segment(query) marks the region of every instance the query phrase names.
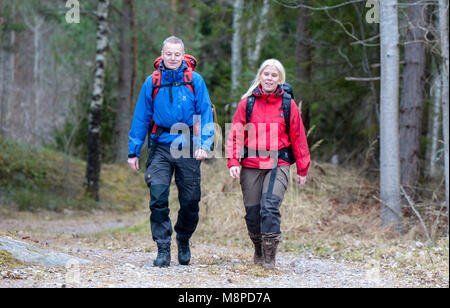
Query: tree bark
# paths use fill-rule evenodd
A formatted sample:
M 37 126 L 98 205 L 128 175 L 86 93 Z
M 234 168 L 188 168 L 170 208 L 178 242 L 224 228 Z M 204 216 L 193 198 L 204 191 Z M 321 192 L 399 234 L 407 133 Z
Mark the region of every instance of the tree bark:
M 430 110 L 430 122 L 428 136 L 428 143 L 427 148 L 428 152 L 427 159 L 429 166 L 428 175 L 433 178 L 436 174 L 436 167 L 438 147 L 438 143 L 440 134 L 439 129 L 440 129 L 440 125 L 441 103 L 442 99 L 441 95 L 442 91 L 442 80 L 440 75 L 436 74 L 434 78 L 431 96 L 433 102 L 433 106 Z
M 446 200 L 447 214 L 447 219 L 449 216 L 449 169 L 450 168 L 449 163 L 449 46 L 448 23 L 448 15 L 449 5 L 448 0 L 439 0 L 440 29 L 441 49 L 443 61 L 442 68 L 442 93 L 443 127 L 444 145 L 445 177 Z
M 399 152 L 399 136 L 398 119 L 399 109 L 398 105 L 399 93 L 399 52 L 398 7 L 397 0 L 384 0 L 380 2 L 380 19 L 381 63 L 380 118 L 380 181 L 381 215 L 384 227 L 393 225 L 396 231 L 400 231 L 402 222 L 400 195 L 400 175 Z
M 258 21 L 258 27 L 255 39 L 255 45 L 253 51 L 250 56 L 249 61 L 249 65 L 251 68 L 255 68 L 255 66 L 260 57 L 262 47 L 262 43 L 265 35 L 267 31 L 267 16 L 269 11 L 270 5 L 270 4 L 268 0 L 264 0 L 263 5 L 261 10 L 261 14 Z
M 134 1 L 132 0 L 130 1 L 131 9 L 131 13 L 132 15 L 131 20 L 132 42 L 132 50 L 133 54 L 132 59 L 133 64 L 132 73 L 131 85 L 130 106 L 130 114 L 132 114 L 134 107 L 135 96 L 136 86 L 137 66 L 138 56 L 137 34 L 136 25 L 136 16 L 134 6 Z
M 237 92 L 239 85 L 241 75 L 242 67 L 242 45 L 241 28 L 241 24 L 243 12 L 243 0 L 234 0 L 233 9 L 233 33 L 231 47 L 231 96 L 232 102 L 230 110 L 232 118 L 237 107 Z
M 0 0 L 0 51 L 1 53 L 2 39 L 1 41 L 2 35 L 2 26 L 3 22 L 2 15 L 2 0 Z
M 312 48 L 309 42 L 310 38 L 310 34 L 307 29 L 308 15 L 305 8 L 300 7 L 298 9 L 298 15 L 296 33 L 296 76 L 301 85 L 302 89 L 312 93 L 309 89 L 312 81 Z M 310 102 L 306 101 L 302 93 L 299 93 L 298 102 L 302 100 L 302 118 L 306 131 L 309 131 L 310 127 Z M 304 4 L 304 0 L 299 4 Z
M 242 49 L 241 26 L 241 21 L 243 13 L 243 0 L 234 0 L 233 19 L 233 30 L 232 43 L 231 73 L 231 89 L 233 94 L 238 88 L 239 86 L 239 80 L 241 75 L 242 63 Z
M 400 156 L 401 184 L 409 196 L 414 199 L 416 192 L 416 186 L 419 178 L 420 146 L 423 106 L 424 77 L 426 65 L 425 44 L 425 30 L 426 6 L 423 4 L 414 4 L 415 0 L 409 0 L 411 5 L 408 9 L 407 16 L 408 28 L 406 36 L 406 43 L 404 52 L 405 64 L 403 69 L 402 88 L 400 107 Z
M 133 67 L 133 51 L 131 26 L 132 14 L 132 0 L 123 0 L 123 6 L 120 21 L 120 40 L 119 45 L 120 57 L 119 61 L 118 94 L 118 99 L 116 109 L 115 107 L 116 114 L 114 130 L 114 136 L 113 157 L 116 162 L 124 161 L 127 156 L 128 133 L 130 128 L 131 120 L 131 101 L 132 89 Z
M 97 11 L 97 31 L 96 54 L 96 64 L 93 91 L 90 107 L 88 135 L 88 151 L 86 177 L 86 191 L 89 196 L 93 197 L 96 201 L 100 201 L 99 194 L 100 175 L 101 165 L 101 142 L 100 138 L 101 132 L 101 126 L 102 106 L 104 94 L 104 86 L 106 62 L 106 54 L 108 46 L 108 16 L 109 0 L 99 0 Z

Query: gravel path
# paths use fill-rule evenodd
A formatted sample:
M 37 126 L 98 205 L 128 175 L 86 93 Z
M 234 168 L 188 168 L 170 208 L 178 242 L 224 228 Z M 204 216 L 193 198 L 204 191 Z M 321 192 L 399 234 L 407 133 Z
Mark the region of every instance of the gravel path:
M 43 248 L 67 253 L 76 257 L 93 261 L 89 264 L 75 264 L 64 267 L 46 267 L 35 265 L 27 265 L 13 271 L 3 271 L 0 276 L 0 288 L 9 287 L 161 287 L 256 288 L 274 287 L 279 288 L 306 287 L 310 288 L 323 287 L 354 287 L 358 288 L 373 287 L 402 287 L 415 286 L 405 281 L 398 281 L 393 276 L 374 265 L 341 263 L 333 260 L 321 259 L 311 255 L 302 255 L 290 253 L 281 253 L 277 256 L 277 270 L 266 270 L 252 263 L 252 251 L 197 243 L 192 244 L 192 260 L 190 266 L 179 266 L 176 256 L 176 245 L 172 245 L 172 260 L 170 268 L 154 268 L 151 263 L 156 256 L 156 248 L 148 237 L 130 235 L 120 238 L 88 236 L 90 232 L 132 225 L 136 220 L 134 216 L 124 217 L 117 221 L 111 217 L 98 218 L 94 223 L 82 219 L 72 220 L 50 220 L 45 224 L 27 221 L 25 231 L 19 230 L 20 222 L 13 219 L 3 220 L 0 224 L 0 231 L 15 235 L 15 238 Z M 86 225 L 96 225 L 87 228 Z

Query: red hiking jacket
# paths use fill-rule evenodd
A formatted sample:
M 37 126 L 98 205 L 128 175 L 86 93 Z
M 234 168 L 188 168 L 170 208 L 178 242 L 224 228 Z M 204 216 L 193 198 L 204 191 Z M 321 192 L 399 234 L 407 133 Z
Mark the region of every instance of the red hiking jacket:
M 289 136 L 286 131 L 286 124 L 283 116 L 282 101 L 282 94 L 285 92 L 279 87 L 275 93 L 269 94 L 263 94 L 260 88 L 255 89 L 253 93 L 256 97 L 250 120 L 250 124 L 245 134 L 247 97 L 240 102 L 233 119 L 233 125 L 227 138 L 226 153 L 228 160 L 228 167 L 239 166 L 239 153 L 242 149 L 244 145 L 250 149 L 256 150 L 262 150 L 275 151 L 292 145 L 292 149 L 295 157 L 297 168 L 297 174 L 303 176 L 307 175 L 310 164 L 310 155 L 304 128 L 299 109 L 293 100 L 291 101 L 290 124 Z M 246 157 L 240 162 L 243 167 L 263 169 L 272 169 L 273 165 L 273 158 L 267 157 Z M 278 159 L 278 166 L 289 165 L 289 163 L 281 159 Z

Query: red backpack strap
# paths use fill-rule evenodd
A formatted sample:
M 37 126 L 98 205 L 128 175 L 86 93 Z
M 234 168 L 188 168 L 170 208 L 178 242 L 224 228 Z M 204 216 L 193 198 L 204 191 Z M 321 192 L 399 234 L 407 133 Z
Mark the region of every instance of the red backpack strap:
M 190 67 L 188 67 L 188 68 L 184 70 L 184 81 L 189 89 L 194 95 L 195 96 L 193 80 L 193 69 Z
M 152 99 L 154 100 L 159 90 L 159 86 L 161 85 L 161 73 L 159 70 L 155 70 L 152 74 Z

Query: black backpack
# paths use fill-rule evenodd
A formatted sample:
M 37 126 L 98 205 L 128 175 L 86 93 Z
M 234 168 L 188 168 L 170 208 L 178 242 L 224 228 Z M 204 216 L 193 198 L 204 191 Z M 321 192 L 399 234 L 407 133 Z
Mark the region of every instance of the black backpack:
M 284 91 L 282 99 L 282 107 L 286 126 L 286 130 L 289 137 L 290 125 L 290 120 L 291 100 L 294 99 L 294 96 L 292 88 L 289 83 L 285 83 L 280 86 Z M 291 164 L 295 163 L 295 158 L 292 151 L 291 147 L 280 149 L 278 154 L 280 158 L 290 163 Z M 246 112 L 246 123 L 250 123 L 251 115 L 255 104 L 256 98 L 252 93 L 247 99 Z M 244 157 L 248 157 L 248 148 L 244 147 Z M 259 157 L 259 152 L 255 154 Z

